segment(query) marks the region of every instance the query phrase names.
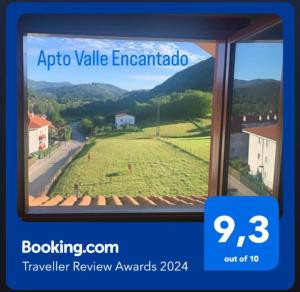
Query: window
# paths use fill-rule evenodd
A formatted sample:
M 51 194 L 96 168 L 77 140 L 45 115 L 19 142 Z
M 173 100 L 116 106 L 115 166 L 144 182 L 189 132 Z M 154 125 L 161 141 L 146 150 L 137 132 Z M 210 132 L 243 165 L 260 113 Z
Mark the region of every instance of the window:
M 227 193 L 229 195 L 239 194 L 244 195 L 258 195 L 273 194 L 278 191 L 273 189 L 275 175 L 279 170 L 279 165 L 276 161 L 278 156 L 278 151 L 281 144 L 281 135 L 279 129 L 278 119 L 281 113 L 280 105 L 281 91 L 282 59 L 282 53 L 283 47 L 280 34 L 281 27 L 275 27 L 269 30 L 254 36 L 249 39 L 240 41 L 235 44 L 235 57 L 233 79 L 233 85 L 231 99 L 231 121 L 229 129 L 229 152 L 228 170 Z M 242 119 L 247 114 L 247 123 Z M 265 159 L 261 161 L 261 154 L 265 156 Z M 259 136 L 257 145 L 257 136 Z
M 100 219 L 141 218 L 149 220 L 164 219 L 170 220 L 202 218 L 204 202 L 208 196 L 224 194 L 274 194 L 278 188 L 272 185 L 279 182 L 281 131 L 280 89 L 281 75 L 281 28 L 271 28 L 272 32 L 264 31 L 246 40 L 241 40 L 241 36 L 247 31 L 257 32 L 258 27 L 266 27 L 279 22 L 278 16 L 240 15 L 236 16 L 222 15 L 215 16 L 193 15 L 187 16 L 191 21 L 180 15 L 132 15 L 130 23 L 118 26 L 111 26 L 112 20 L 119 24 L 124 15 L 106 15 L 79 15 L 80 22 L 67 15 L 57 15 L 54 22 L 51 15 L 43 15 L 44 25 L 40 27 L 40 18 L 33 15 L 23 17 L 19 29 L 19 48 L 24 51 L 19 56 L 19 96 L 25 97 L 22 103 L 23 116 L 19 123 L 24 132 L 18 134 L 21 142 L 20 177 L 24 179 L 24 184 L 19 184 L 21 217 L 40 218 L 95 218 Z M 173 55 L 173 59 L 187 56 L 192 62 L 187 65 L 183 63 L 173 70 L 166 68 L 151 69 L 147 64 L 157 58 L 152 51 L 157 49 Z M 64 148 L 68 153 L 59 164 L 51 164 L 38 176 L 34 166 L 44 161 L 52 161 Z M 122 64 L 115 70 L 106 70 L 107 53 L 114 47 L 118 47 L 116 61 Z M 137 72 L 133 72 L 130 67 L 143 54 L 145 66 Z M 270 138 L 267 147 L 263 141 L 271 132 L 279 134 Z M 73 60 L 81 60 L 83 67 L 74 66 Z M 163 24 L 153 31 L 153 22 Z M 39 68 L 34 68 L 38 58 L 40 62 Z M 57 66 L 52 66 L 56 63 L 67 63 Z M 268 164 L 263 160 L 268 155 Z M 46 47 L 41 56 L 41 48 Z M 45 139 L 38 140 L 42 134 Z
M 29 123 L 25 135 L 29 149 L 25 154 L 28 158 L 28 212 L 51 212 L 56 213 L 65 212 L 67 206 L 75 213 L 86 212 L 96 213 L 109 212 L 142 212 L 146 209 L 150 212 L 169 212 L 173 209 L 177 212 L 202 212 L 204 201 L 208 194 L 212 97 L 214 58 L 204 50 L 195 42 L 185 42 L 139 39 L 91 39 L 68 36 L 38 36 L 34 34 L 24 35 L 27 69 L 27 105 L 28 111 L 24 114 Z M 37 147 L 37 132 L 42 129 L 44 138 Z M 100 64 L 105 55 L 109 62 Z M 175 61 L 175 65 L 167 64 L 168 59 Z M 98 48 L 98 50 L 85 50 L 81 48 Z M 182 65 L 179 61 L 188 58 Z M 82 58 L 83 66 L 78 64 Z M 62 60 L 68 60 L 65 66 Z M 58 53 L 62 59 L 58 61 Z M 142 65 L 136 66 L 139 61 Z

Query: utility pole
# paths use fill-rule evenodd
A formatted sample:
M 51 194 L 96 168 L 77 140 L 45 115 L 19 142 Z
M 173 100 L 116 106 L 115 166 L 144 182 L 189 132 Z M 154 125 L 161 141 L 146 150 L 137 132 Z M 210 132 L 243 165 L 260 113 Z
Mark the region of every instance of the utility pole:
M 159 138 L 160 136 L 160 101 L 158 101 L 157 106 L 157 120 L 156 133 L 156 137 Z

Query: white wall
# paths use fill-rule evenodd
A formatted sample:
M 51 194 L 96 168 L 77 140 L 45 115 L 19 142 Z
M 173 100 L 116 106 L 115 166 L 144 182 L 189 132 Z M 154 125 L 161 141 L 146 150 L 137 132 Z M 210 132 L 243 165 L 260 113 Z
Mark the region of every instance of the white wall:
M 44 150 L 48 148 L 48 126 L 46 126 L 41 128 L 35 129 L 29 129 L 28 134 L 29 152 L 29 154 L 39 151 L 40 142 L 45 144 L 45 146 Z M 42 141 L 39 140 L 39 136 L 42 136 L 40 135 L 45 135 L 46 139 L 42 140 Z
M 123 125 L 134 125 L 135 123 L 135 117 L 130 115 L 123 115 L 119 116 L 115 116 L 115 125 L 118 129 L 119 128 Z
M 269 189 L 273 189 L 274 174 L 275 166 L 276 146 L 276 142 L 272 140 L 265 138 L 253 134 L 250 134 L 249 137 L 248 163 L 250 167 L 250 174 L 255 175 L 259 172 L 263 171 L 262 178 L 264 183 Z M 262 165 L 264 167 L 258 167 Z

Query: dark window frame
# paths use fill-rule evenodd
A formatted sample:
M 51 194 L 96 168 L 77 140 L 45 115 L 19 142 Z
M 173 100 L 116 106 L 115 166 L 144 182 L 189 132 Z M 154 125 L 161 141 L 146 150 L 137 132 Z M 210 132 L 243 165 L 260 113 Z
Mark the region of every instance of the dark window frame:
M 241 39 L 246 38 L 280 22 L 279 17 L 272 15 L 265 16 L 256 18 L 244 28 L 223 38 L 216 39 L 216 49 L 214 79 L 213 89 L 211 138 L 209 171 L 208 188 L 208 196 L 212 196 L 223 195 L 226 185 L 227 177 L 226 156 L 228 126 L 230 121 L 230 94 L 232 86 L 232 70 L 234 62 L 234 47 L 236 42 Z M 30 221 L 139 221 L 204 221 L 204 212 L 199 212 L 195 213 L 189 212 L 171 212 L 141 213 L 137 212 L 131 213 L 99 213 L 39 214 L 28 214 L 25 192 L 27 189 L 27 179 L 28 163 L 24 153 L 28 153 L 27 138 L 28 140 L 25 120 L 27 109 L 26 90 L 27 88 L 25 72 L 26 64 L 23 55 L 24 54 L 22 21 L 20 21 L 18 29 L 17 49 L 18 65 L 17 82 L 18 86 L 17 91 L 20 97 L 20 102 L 18 110 L 18 143 L 19 147 L 18 156 L 18 214 L 23 220 Z M 280 187 L 281 172 L 277 170 L 274 182 L 278 176 L 278 191 Z M 281 147 L 277 148 L 278 154 L 281 158 Z M 59 30 L 59 23 L 55 29 Z M 203 40 L 208 39 L 206 35 Z M 281 111 L 277 116 L 281 116 Z
M 266 16 L 265 20 L 259 21 L 240 31 L 228 39 L 228 44 L 229 48 L 227 52 L 227 58 L 229 61 L 226 65 L 227 86 L 224 97 L 226 105 L 224 109 L 223 119 L 222 144 L 221 152 L 223 173 L 221 173 L 222 181 L 220 189 L 220 194 L 226 195 L 227 191 L 228 173 L 229 154 L 230 126 L 231 113 L 232 95 L 235 58 L 236 43 L 240 41 L 248 39 L 254 36 L 278 25 L 282 25 L 282 20 L 278 17 L 273 19 Z M 283 139 L 282 130 L 282 124 L 283 120 L 282 113 L 282 77 L 281 80 L 281 87 L 279 97 L 278 112 L 277 116 L 278 124 L 278 137 L 281 137 L 281 141 L 276 148 L 274 174 L 273 193 L 274 197 L 278 199 L 280 207 L 280 213 L 282 213 L 282 198 L 281 194 L 282 186 L 282 137 Z

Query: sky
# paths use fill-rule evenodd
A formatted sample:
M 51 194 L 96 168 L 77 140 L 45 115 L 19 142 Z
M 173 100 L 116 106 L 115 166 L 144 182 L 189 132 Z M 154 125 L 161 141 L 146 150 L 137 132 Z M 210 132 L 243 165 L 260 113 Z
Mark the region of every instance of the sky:
M 246 43 L 238 43 L 236 47 L 235 60 L 235 74 L 234 78 L 242 80 L 265 79 L 271 79 L 280 80 L 282 72 L 283 52 L 283 48 L 282 43 L 271 43 L 248 42 Z
M 37 66 L 40 51 L 44 50 L 45 54 L 56 54 L 58 51 L 63 54 L 72 54 L 74 57 L 74 50 L 90 52 L 97 49 L 101 53 L 111 55 L 111 51 L 116 49 L 128 54 L 153 54 L 158 53 L 172 55 L 177 51 L 188 56 L 189 63 L 186 67 L 190 66 L 210 57 L 208 53 L 192 42 L 185 42 L 129 40 L 105 39 L 70 38 L 39 36 L 26 36 L 26 43 L 27 65 L 27 77 L 33 80 L 55 82 L 68 81 L 74 84 L 95 82 L 112 84 L 127 90 L 146 89 L 150 89 L 161 83 L 179 71 L 183 70 L 185 66 L 151 66 L 145 67 L 137 66 L 117 67 L 110 65 L 106 66 L 86 67 L 76 65 L 74 61 L 70 66 L 53 66 L 49 72 L 45 66 Z
M 53 66 L 49 72 L 45 66 L 37 66 L 40 51 L 44 50 L 45 54 L 55 54 L 59 52 L 63 54 L 70 54 L 74 57 L 74 50 L 84 50 L 89 53 L 93 50 L 99 50 L 100 53 L 111 55 L 111 51 L 117 49 L 128 54 L 154 54 L 158 52 L 162 54 L 173 55 L 178 49 L 181 54 L 186 54 L 189 59 L 189 63 L 187 67 L 195 64 L 210 57 L 208 53 L 192 42 L 155 41 L 149 40 L 96 39 L 56 37 L 40 36 L 35 36 L 31 35 L 26 37 L 27 71 L 27 77 L 34 80 L 40 81 L 59 82 L 68 81 L 74 84 L 95 82 L 112 84 L 119 87 L 127 90 L 146 89 L 150 89 L 163 82 L 177 72 L 183 70 L 185 67 L 181 66 L 151 66 L 145 67 L 137 66 L 117 67 L 110 65 L 106 66 L 86 67 L 76 65 L 74 61 L 71 66 Z M 241 43 L 237 44 L 235 69 L 235 78 L 243 80 L 260 79 L 274 79 L 278 80 L 281 78 L 282 60 L 282 43 L 253 43 Z

